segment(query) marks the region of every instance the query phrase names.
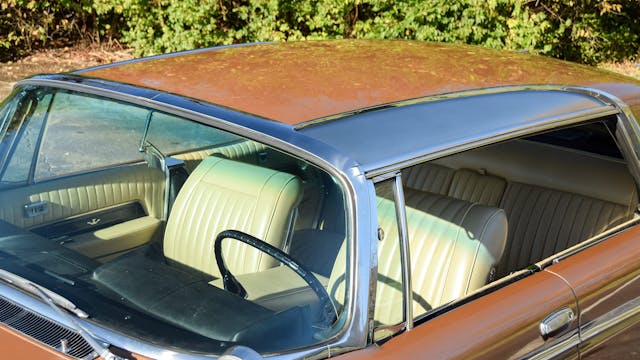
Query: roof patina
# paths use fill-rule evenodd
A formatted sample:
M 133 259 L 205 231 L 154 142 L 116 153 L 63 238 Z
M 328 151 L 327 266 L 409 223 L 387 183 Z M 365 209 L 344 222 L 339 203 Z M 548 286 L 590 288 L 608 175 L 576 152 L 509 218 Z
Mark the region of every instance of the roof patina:
M 205 101 L 293 125 L 351 111 L 409 99 L 489 87 L 550 84 L 594 87 L 611 93 L 626 101 L 637 115 L 640 111 L 640 81 L 599 69 L 533 55 L 467 46 L 412 41 L 368 40 L 333 40 L 264 44 L 219 48 L 154 57 L 78 71 L 77 74 L 152 88 Z

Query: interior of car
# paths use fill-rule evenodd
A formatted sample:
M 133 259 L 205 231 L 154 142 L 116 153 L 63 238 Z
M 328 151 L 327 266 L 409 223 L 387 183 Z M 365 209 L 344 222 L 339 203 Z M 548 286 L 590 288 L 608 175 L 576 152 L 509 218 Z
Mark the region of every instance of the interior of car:
M 107 113 L 117 106 L 103 104 L 106 120 L 126 122 L 128 159 L 99 165 L 83 157 L 89 153 L 103 160 L 114 147 L 108 140 L 85 141 L 86 133 L 76 131 L 79 140 L 67 139 L 66 144 L 80 149 L 59 152 L 63 158 L 54 160 L 54 146 L 45 144 L 56 135 L 56 124 L 83 126 L 83 110 L 66 110 L 56 117 L 52 103 L 77 101 L 70 92 L 27 88 L 7 114 L 0 152 L 0 259 L 4 268 L 64 294 L 92 314 L 92 318 L 111 325 L 135 328 L 138 335 L 165 343 L 170 332 L 172 345 L 210 352 L 239 342 L 266 353 L 325 341 L 339 330 L 348 291 L 346 199 L 339 183 L 327 172 L 310 163 L 261 143 L 171 115 L 124 104 L 115 114 Z M 615 141 L 616 120 L 615 116 L 483 147 L 412 166 L 401 171 L 402 192 L 411 267 L 413 315 L 418 318 L 516 271 L 526 268 L 633 218 L 638 204 L 637 186 Z M 377 327 L 403 322 L 402 273 L 397 190 L 389 182 L 376 184 L 378 219 L 378 272 L 374 317 Z M 107 128 L 96 127 L 96 139 L 102 137 Z M 203 338 L 220 341 L 213 348 Z M 104 141 L 105 152 L 96 151 Z
M 529 267 L 573 246 L 598 235 L 634 217 L 638 202 L 637 187 L 613 136 L 616 130 L 615 118 L 606 118 L 580 125 L 487 146 L 412 166 L 402 171 L 403 191 L 411 259 L 413 299 L 413 315 L 418 318 L 435 308 L 460 298 L 496 280 Z M 376 320 L 382 326 L 400 322 L 402 309 L 397 230 L 392 229 L 380 246 L 378 297 Z M 396 221 L 389 194 L 378 189 L 378 206 L 381 228 L 388 228 Z

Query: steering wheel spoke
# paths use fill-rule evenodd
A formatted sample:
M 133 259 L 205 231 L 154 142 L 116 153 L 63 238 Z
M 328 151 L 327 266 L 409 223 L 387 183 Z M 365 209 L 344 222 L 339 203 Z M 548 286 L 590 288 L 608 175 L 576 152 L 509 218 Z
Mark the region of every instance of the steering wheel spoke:
M 320 323 L 320 327 L 328 328 L 335 320 L 337 316 L 336 311 L 325 288 L 318 280 L 312 272 L 308 270 L 296 260 L 286 253 L 275 247 L 255 237 L 240 231 L 234 230 L 226 230 L 219 233 L 215 239 L 214 248 L 214 252 L 217 264 L 222 277 L 224 289 L 246 299 L 247 292 L 230 271 L 224 261 L 222 254 L 222 240 L 229 238 L 242 242 L 255 248 L 269 255 L 291 269 L 305 281 L 314 292 L 320 302 L 322 314 Z

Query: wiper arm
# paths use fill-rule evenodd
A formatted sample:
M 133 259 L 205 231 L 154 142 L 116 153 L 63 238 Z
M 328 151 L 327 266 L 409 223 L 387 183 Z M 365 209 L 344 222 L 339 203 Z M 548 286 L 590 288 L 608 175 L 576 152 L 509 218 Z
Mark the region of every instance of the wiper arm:
M 47 295 L 55 305 L 59 306 L 73 313 L 80 318 L 84 319 L 90 317 L 87 313 L 80 309 L 68 299 L 52 291 L 37 285 L 22 277 L 2 269 L 0 269 L 0 278 L 6 282 L 12 284 L 21 289 L 33 294 L 35 294 L 41 297 L 40 294 L 35 292 L 35 289 L 39 289 Z
M 0 278 L 6 282 L 16 286 L 30 293 L 37 295 L 55 311 L 71 323 L 73 328 L 91 347 L 98 356 L 105 360 L 124 360 L 124 358 L 118 356 L 109 351 L 108 344 L 102 344 L 96 340 L 96 336 L 86 329 L 70 315 L 61 309 L 66 309 L 80 318 L 87 318 L 90 316 L 67 299 L 56 293 L 8 271 L 0 269 Z

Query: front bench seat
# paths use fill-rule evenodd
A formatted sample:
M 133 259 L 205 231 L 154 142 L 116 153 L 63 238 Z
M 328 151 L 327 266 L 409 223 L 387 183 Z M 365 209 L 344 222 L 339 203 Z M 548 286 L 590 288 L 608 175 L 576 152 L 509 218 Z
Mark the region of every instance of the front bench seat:
M 289 237 L 297 206 L 302 198 L 302 183 L 296 176 L 290 174 L 213 156 L 204 159 L 189 177 L 177 197 L 166 227 L 163 245 L 163 250 L 165 257 L 216 277 L 220 277 L 213 250 L 215 237 L 222 231 L 230 229 L 237 230 L 250 234 L 278 248 L 283 248 Z M 233 275 L 260 271 L 277 265 L 277 261 L 258 250 L 232 239 L 226 239 L 222 248 L 225 261 Z

